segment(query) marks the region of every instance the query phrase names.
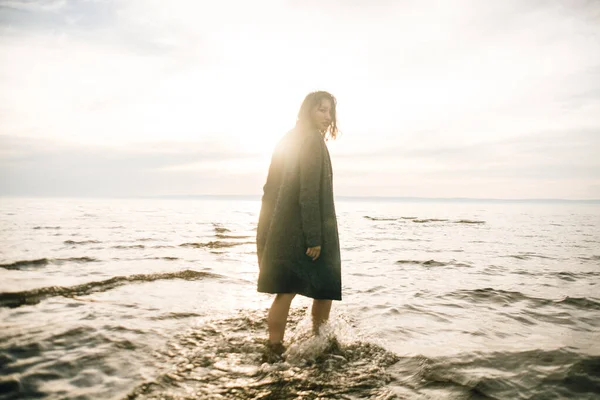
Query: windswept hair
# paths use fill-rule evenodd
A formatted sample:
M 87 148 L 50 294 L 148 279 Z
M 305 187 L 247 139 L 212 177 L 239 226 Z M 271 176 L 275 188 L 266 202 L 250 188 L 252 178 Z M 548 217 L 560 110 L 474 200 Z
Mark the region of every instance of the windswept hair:
M 337 102 L 335 97 L 327 91 L 316 91 L 308 94 L 305 98 L 299 110 L 297 121 L 297 125 L 306 125 L 310 124 L 311 118 L 311 111 L 316 107 L 320 107 L 322 100 L 327 99 L 331 101 L 331 123 L 325 132 L 322 132 L 325 139 L 331 139 L 335 140 L 338 135 L 336 104 Z

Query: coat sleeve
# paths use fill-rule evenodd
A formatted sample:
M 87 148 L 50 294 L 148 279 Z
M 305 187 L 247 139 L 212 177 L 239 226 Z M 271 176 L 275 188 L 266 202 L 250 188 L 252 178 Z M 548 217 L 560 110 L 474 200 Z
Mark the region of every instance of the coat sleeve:
M 320 246 L 322 243 L 320 199 L 321 175 L 323 160 L 323 152 L 321 138 L 315 135 L 311 135 L 306 139 L 301 147 L 299 160 L 300 180 L 299 202 L 300 206 L 303 232 L 306 246 L 311 247 Z

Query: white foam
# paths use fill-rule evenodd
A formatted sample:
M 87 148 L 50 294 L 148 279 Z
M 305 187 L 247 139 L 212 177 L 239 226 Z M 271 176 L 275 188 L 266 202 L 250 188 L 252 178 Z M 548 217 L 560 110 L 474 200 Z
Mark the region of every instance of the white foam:
M 348 318 L 338 310 L 332 311 L 329 320 L 320 327 L 318 334 L 314 335 L 310 306 L 305 311 L 303 318 L 299 321 L 295 328 L 288 333 L 290 338 L 288 342 L 288 348 L 284 355 L 287 361 L 294 364 L 302 364 L 309 361 L 313 361 L 327 349 L 335 339 L 341 345 L 346 345 L 357 342 L 361 339 L 361 335 L 352 325 Z

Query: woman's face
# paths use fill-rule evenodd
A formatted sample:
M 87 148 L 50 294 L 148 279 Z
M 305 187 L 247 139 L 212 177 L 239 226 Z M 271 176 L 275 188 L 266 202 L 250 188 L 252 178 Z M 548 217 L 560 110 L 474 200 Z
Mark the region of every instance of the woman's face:
M 331 110 L 332 105 L 330 99 L 322 99 L 319 105 L 314 108 L 311 113 L 313 126 L 322 132 L 326 131 L 332 123 Z

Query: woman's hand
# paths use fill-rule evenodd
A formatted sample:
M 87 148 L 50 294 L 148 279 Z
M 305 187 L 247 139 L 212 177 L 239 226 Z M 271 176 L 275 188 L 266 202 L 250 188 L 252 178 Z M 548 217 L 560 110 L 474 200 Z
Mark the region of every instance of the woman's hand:
M 314 261 L 319 258 L 321 251 L 321 246 L 317 246 L 315 247 L 311 247 L 307 249 L 306 255 L 312 258 L 313 262 Z

